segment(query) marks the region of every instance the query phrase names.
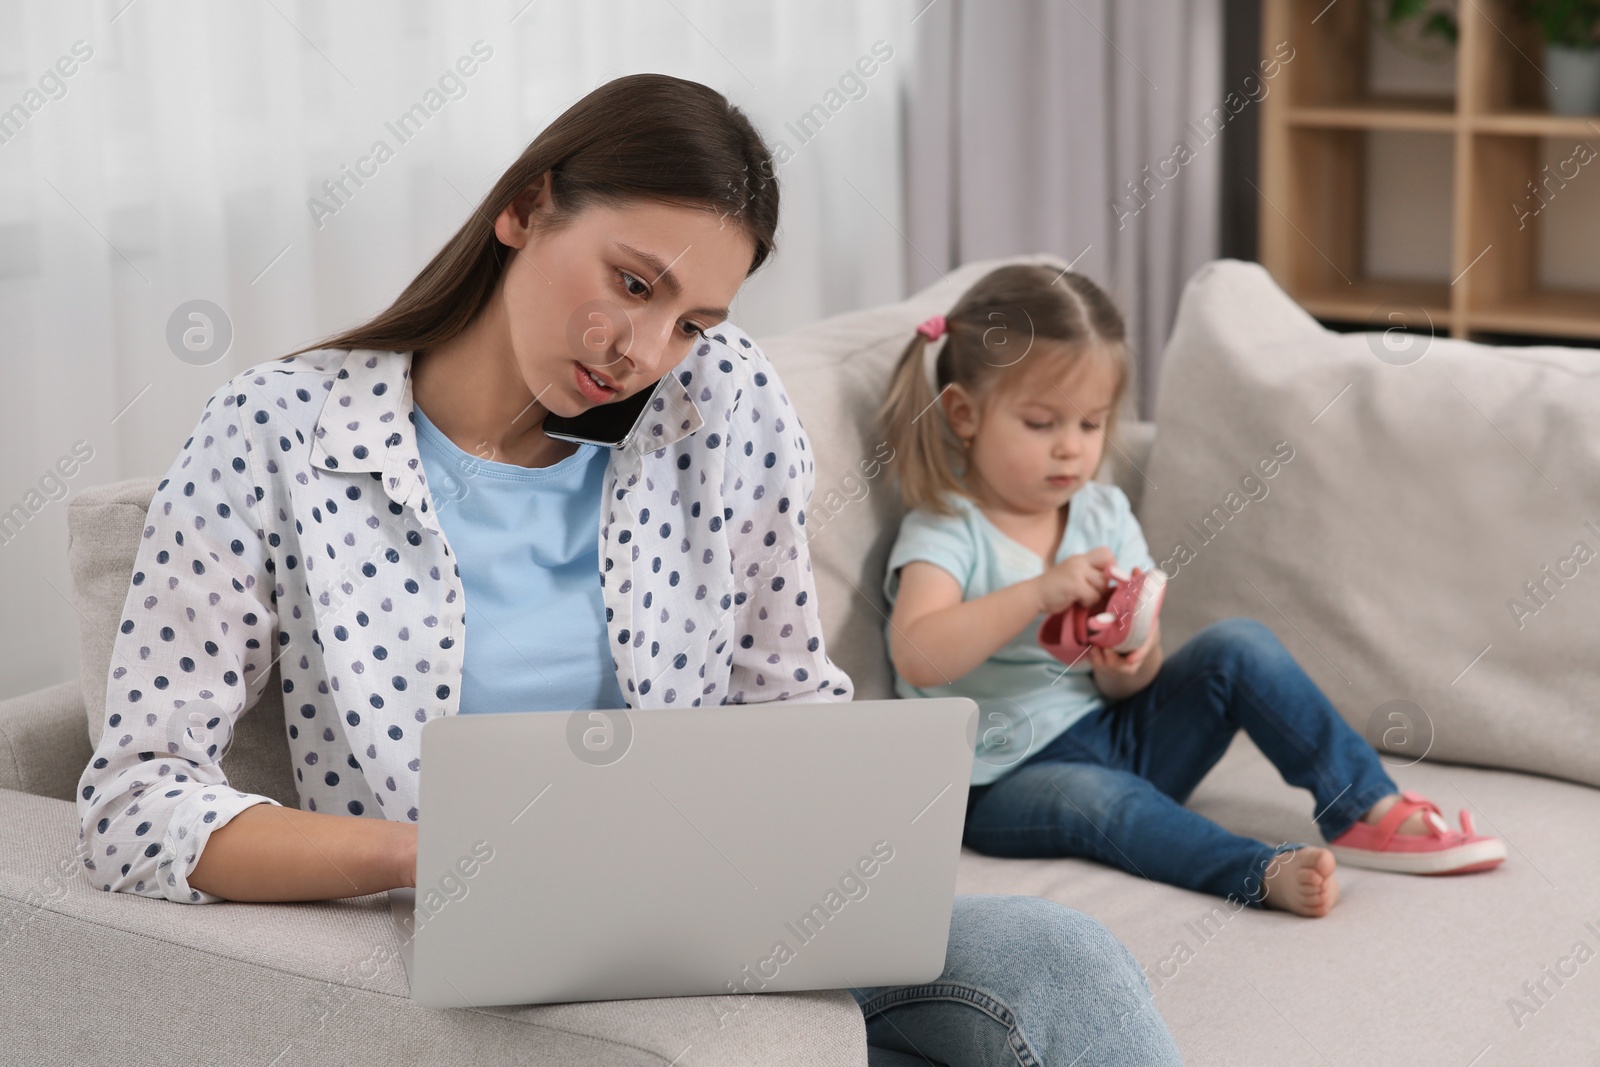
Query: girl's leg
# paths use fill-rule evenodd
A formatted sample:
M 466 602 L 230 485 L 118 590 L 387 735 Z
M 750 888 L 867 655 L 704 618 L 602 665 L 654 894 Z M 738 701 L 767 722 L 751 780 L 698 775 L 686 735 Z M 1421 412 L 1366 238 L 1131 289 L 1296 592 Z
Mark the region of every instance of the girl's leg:
M 1054 744 L 993 784 L 973 788 L 962 842 L 984 854 L 1017 858 L 1087 857 L 1148 879 L 1255 904 L 1261 903 L 1264 879 L 1279 849 L 1231 832 L 1180 804 L 1150 781 L 1130 771 L 1086 761 L 1094 757 L 1084 750 L 1084 762 L 1049 757 L 1062 755 L 1062 746 Z
M 924 985 L 851 989 L 866 1018 L 870 1065 L 940 1063 L 960 1067 L 1083 1067 L 1093 1064 L 1162 1067 L 1181 1064 L 1173 1039 L 1154 1006 L 1144 974 L 1127 949 L 1101 925 L 1081 913 L 1037 897 L 988 894 L 955 896 L 945 968 L 937 980 Z
M 1181 804 L 1222 755 L 1241 726 L 1288 783 L 1309 790 L 1315 799 L 1317 822 L 1326 840 L 1338 837 L 1381 799 L 1399 791 L 1369 744 L 1343 718 L 1269 629 L 1252 618 L 1228 618 L 1205 627 L 1166 660 L 1149 687 L 1097 713 L 1107 719 L 1108 760 L 1148 779 Z

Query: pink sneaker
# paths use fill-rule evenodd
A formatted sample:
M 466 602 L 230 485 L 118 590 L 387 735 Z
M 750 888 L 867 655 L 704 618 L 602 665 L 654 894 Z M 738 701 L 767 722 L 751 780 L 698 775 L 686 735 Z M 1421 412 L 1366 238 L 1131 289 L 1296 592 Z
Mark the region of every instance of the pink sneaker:
M 1037 639 L 1044 649 L 1069 666 L 1075 665 L 1093 645 L 1125 653 L 1141 647 L 1147 640 L 1163 601 L 1168 576 L 1159 567 L 1149 572 L 1136 568 L 1130 573 L 1111 566 L 1107 572 L 1115 582 L 1094 608 L 1077 604 L 1047 617 L 1038 630 Z
M 1352 866 L 1403 873 L 1433 875 L 1463 873 L 1487 870 L 1499 865 L 1506 857 L 1506 847 L 1500 839 L 1476 835 L 1470 813 L 1464 809 L 1460 812 L 1461 832 L 1450 830 L 1437 805 L 1418 794 L 1405 790 L 1377 824 L 1358 822 L 1328 845 L 1338 861 Z M 1398 827 L 1412 813 L 1420 810 L 1428 832 L 1423 834 L 1397 833 Z

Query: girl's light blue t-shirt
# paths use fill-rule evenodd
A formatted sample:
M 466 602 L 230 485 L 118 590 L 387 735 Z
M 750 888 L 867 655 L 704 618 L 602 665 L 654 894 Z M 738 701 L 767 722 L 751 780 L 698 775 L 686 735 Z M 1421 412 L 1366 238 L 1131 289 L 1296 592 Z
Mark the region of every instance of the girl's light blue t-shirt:
M 997 781 L 1084 716 L 1104 706 L 1105 700 L 1094 682 L 1087 658 L 1069 669 L 1037 643 L 1037 632 L 1047 616 L 1040 614 L 988 659 L 954 682 L 926 688 L 912 687 L 896 674 L 895 689 L 901 697 L 967 696 L 979 704 L 980 714 L 972 781 L 975 786 Z M 946 495 L 956 510 L 955 516 L 939 516 L 923 508 L 907 512 L 888 559 L 883 591 L 891 606 L 898 590 L 900 566 L 920 559 L 948 571 L 960 584 L 966 602 L 1043 573 L 1043 558 L 999 530 L 969 498 L 953 493 Z M 1054 559 L 1058 562 L 1101 546 L 1110 547 L 1121 569 L 1156 567 L 1124 491 L 1113 485 L 1089 481 L 1071 497 L 1066 527 Z
M 548 467 L 530 468 L 479 458 L 458 447 L 415 407 L 418 448 L 439 520 L 456 558 L 466 598 L 460 714 L 625 708 L 608 645 L 598 563 L 599 512 L 609 449 L 581 443 L 575 453 Z

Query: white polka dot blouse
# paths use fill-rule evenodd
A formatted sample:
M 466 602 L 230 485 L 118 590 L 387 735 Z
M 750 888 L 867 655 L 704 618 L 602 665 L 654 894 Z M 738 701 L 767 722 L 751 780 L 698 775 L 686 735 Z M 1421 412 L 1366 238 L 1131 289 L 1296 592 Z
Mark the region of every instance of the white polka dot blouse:
M 343 815 L 417 821 L 421 726 L 430 718 L 457 713 L 465 631 L 464 596 L 458 567 L 437 518 L 416 442 L 408 351 L 324 350 L 255 365 L 218 388 L 151 501 L 108 671 L 104 733 L 78 785 L 79 834 L 87 877 L 99 888 L 198 904 L 221 900 L 186 881 L 211 832 L 248 806 L 278 801 L 230 788 L 223 767 L 233 724 L 258 701 L 276 664 L 301 809 Z M 805 530 L 815 465 L 799 419 L 764 353 L 740 331 L 726 323 L 669 373 L 678 383 L 655 399 L 642 432 L 608 458 L 598 533 L 599 580 L 617 683 L 630 708 L 790 700 L 849 701 L 852 681 L 825 653 Z

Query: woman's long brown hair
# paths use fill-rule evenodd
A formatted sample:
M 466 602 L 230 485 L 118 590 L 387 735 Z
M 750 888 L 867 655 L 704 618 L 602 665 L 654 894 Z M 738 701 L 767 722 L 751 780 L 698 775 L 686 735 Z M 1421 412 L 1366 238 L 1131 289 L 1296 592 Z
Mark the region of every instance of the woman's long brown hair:
M 414 351 L 438 345 L 462 332 L 493 294 L 509 256 L 494 232 L 494 220 L 509 203 L 548 172 L 551 176 L 552 226 L 564 225 L 594 203 L 616 206 L 641 200 L 702 205 L 738 222 L 755 243 L 751 274 L 772 254 L 780 204 L 771 152 L 746 116 L 718 92 L 702 84 L 660 74 L 637 74 L 611 80 L 579 100 L 541 132 L 499 179 L 458 231 L 384 311 L 369 321 L 279 358 L 325 348 L 357 348 L 387 351 Z

